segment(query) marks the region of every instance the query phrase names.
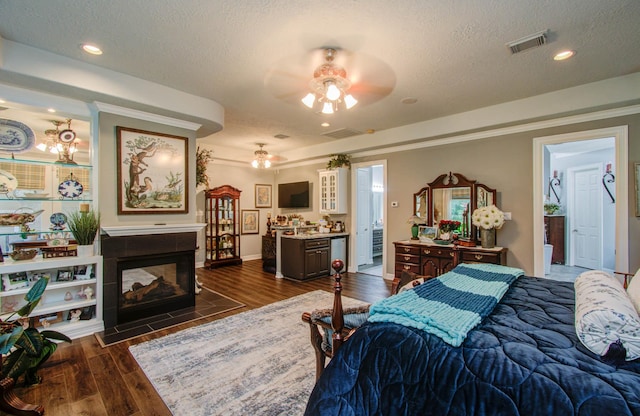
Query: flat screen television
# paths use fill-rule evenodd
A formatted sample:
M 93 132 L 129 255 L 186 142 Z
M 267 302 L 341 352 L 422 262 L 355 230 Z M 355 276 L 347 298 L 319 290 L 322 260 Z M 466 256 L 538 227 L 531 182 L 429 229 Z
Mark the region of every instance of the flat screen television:
M 286 183 L 278 184 L 278 208 L 309 208 L 309 190 L 310 186 L 309 181 L 302 181 L 304 182 Z

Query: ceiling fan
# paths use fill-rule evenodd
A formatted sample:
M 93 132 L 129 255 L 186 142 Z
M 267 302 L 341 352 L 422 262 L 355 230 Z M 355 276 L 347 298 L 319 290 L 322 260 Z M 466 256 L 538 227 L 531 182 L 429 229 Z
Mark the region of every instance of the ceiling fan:
M 347 75 L 349 86 L 348 91 L 358 102 L 357 108 L 371 104 L 380 100 L 389 95 L 394 89 L 396 82 L 395 72 L 387 63 L 378 58 L 365 53 L 349 51 L 336 46 L 324 46 L 313 50 L 304 56 L 290 55 L 273 64 L 264 79 L 264 84 L 268 92 L 278 99 L 305 109 L 305 105 L 300 101 L 308 94 L 317 92 L 313 87 L 318 85 L 315 75 L 318 69 L 329 62 L 344 69 Z M 313 108 L 315 112 L 322 113 L 323 105 L 318 108 Z
M 267 168 L 271 167 L 272 163 L 282 162 L 286 160 L 286 158 L 270 154 L 262 148 L 267 144 L 263 143 L 255 143 L 260 148 L 254 152 L 254 158 L 250 164 L 255 168 Z

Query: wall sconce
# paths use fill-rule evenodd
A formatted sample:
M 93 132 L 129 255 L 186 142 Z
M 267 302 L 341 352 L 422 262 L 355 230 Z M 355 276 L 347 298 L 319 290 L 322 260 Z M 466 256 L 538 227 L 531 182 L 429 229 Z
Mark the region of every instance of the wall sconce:
M 603 176 L 602 181 L 604 187 L 608 194 L 611 199 L 611 203 L 615 203 L 615 199 L 611 192 L 607 186 L 607 183 L 614 183 L 615 181 L 615 176 L 611 173 L 612 169 L 612 165 L 610 161 L 606 166 L 605 173 Z
M 548 194 L 550 199 L 551 195 L 552 191 L 559 205 L 560 203 L 560 199 L 554 187 L 559 187 L 561 183 L 559 178 L 558 175 L 558 171 L 554 170 L 552 179 L 550 178 L 548 187 L 549 189 Z

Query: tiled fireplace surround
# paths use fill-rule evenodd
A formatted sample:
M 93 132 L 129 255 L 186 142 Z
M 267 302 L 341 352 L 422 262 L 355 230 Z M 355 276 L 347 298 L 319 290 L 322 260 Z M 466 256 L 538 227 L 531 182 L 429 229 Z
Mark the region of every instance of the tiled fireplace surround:
M 195 253 L 197 241 L 197 232 L 175 232 L 173 233 L 157 233 L 142 235 L 125 235 L 113 236 L 106 234 L 101 235 L 101 245 L 104 265 L 103 272 L 104 286 L 103 290 L 104 302 L 103 311 L 105 331 L 115 327 L 119 324 L 118 319 L 118 303 L 121 295 L 119 281 L 118 262 L 149 256 L 156 256 L 165 254 L 172 255 L 176 253 L 182 253 L 189 258 L 192 272 L 190 278 L 193 284 L 189 285 L 191 289 L 188 299 L 181 299 L 171 304 L 164 303 L 159 305 L 158 314 L 195 305 Z

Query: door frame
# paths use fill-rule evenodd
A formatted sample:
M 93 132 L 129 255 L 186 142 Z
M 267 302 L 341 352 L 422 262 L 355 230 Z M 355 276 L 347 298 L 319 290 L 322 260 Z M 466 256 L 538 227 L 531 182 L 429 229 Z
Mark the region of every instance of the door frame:
M 575 201 L 575 180 L 576 172 L 581 171 L 596 170 L 601 178 L 603 169 L 600 162 L 572 167 L 567 169 L 567 178 L 566 182 L 567 190 L 566 196 L 567 202 L 567 228 L 565 232 L 568 233 L 568 239 L 565 234 L 565 240 L 567 244 L 568 259 L 565 263 L 571 266 L 575 266 L 576 250 L 576 239 L 573 230 L 575 227 L 575 212 L 576 208 Z M 604 233 L 603 218 L 604 212 L 602 198 L 603 194 L 602 189 L 598 186 L 598 200 L 600 204 L 600 213 L 598 221 L 600 240 L 598 248 L 598 265 L 595 269 L 602 270 L 604 261 L 604 253 L 602 241 Z
M 378 165 L 382 165 L 383 181 L 384 190 L 383 195 L 383 243 L 382 266 L 382 277 L 386 279 L 392 279 L 394 275 L 387 276 L 387 238 L 388 234 L 387 229 L 387 217 L 388 213 L 387 204 L 387 161 L 385 159 L 355 163 L 351 163 L 351 205 L 350 209 L 351 215 L 350 228 L 349 249 L 350 253 L 357 254 L 357 215 L 358 211 L 357 202 L 357 169 L 369 167 Z M 348 266 L 348 272 L 356 273 L 358 268 L 357 262 L 351 262 Z
M 624 125 L 600 129 L 575 132 L 549 136 L 534 137 L 533 142 L 533 209 L 532 213 L 533 233 L 533 262 L 534 270 L 533 275 L 537 277 L 544 277 L 544 212 L 543 208 L 545 191 L 544 176 L 544 146 L 573 141 L 581 141 L 609 137 L 613 137 L 615 142 L 615 155 L 616 177 L 615 187 L 616 201 L 616 227 L 615 238 L 616 252 L 615 268 L 619 271 L 628 271 L 629 267 L 628 238 L 628 197 L 628 125 Z

